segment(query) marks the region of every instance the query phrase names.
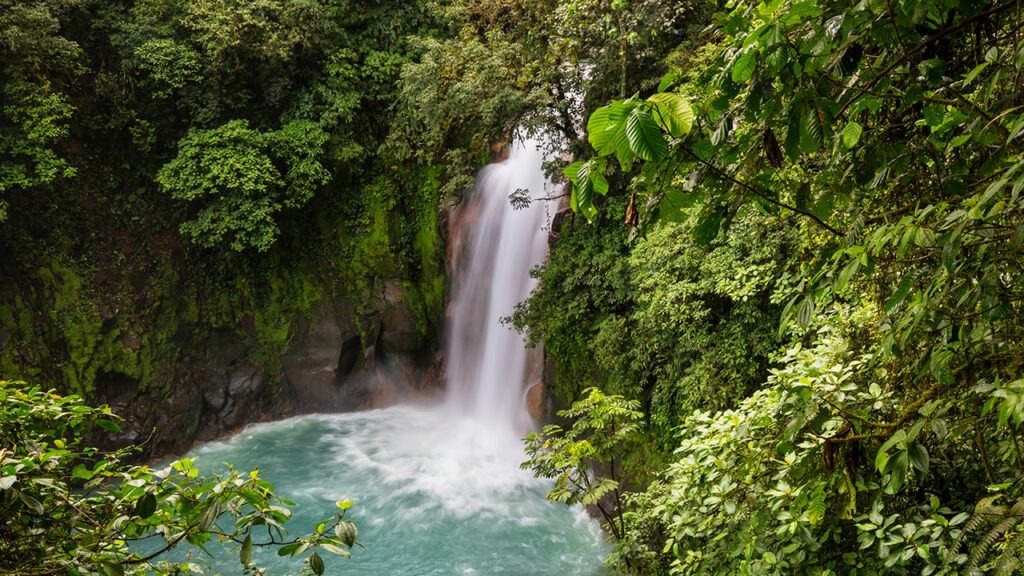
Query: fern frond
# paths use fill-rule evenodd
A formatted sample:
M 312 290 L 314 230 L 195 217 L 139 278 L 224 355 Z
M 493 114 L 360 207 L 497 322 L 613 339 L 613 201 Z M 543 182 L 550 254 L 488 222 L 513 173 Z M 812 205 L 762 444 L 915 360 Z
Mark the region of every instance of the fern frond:
M 1019 525 L 1024 517 L 1024 500 L 1019 500 L 1009 509 L 1003 505 L 987 511 L 980 511 L 981 506 L 976 506 L 975 514 L 986 514 L 997 517 L 998 521 L 987 531 L 973 550 L 971 551 L 967 568 L 971 570 L 979 566 L 996 543 L 1006 538 L 1011 529 Z M 1005 546 L 1001 554 L 1014 556 L 1016 552 Z M 1010 538 L 1013 539 L 1015 535 Z
M 993 515 L 1001 515 L 1005 508 L 994 504 L 1002 496 L 997 494 L 983 499 L 977 503 L 971 516 L 961 530 L 951 549 L 950 556 L 956 555 L 967 538 L 980 527 L 992 520 Z
M 1022 567 L 1021 557 L 1020 556 L 1022 545 L 1024 545 L 1024 531 L 1017 531 L 1009 540 L 1006 545 L 996 564 L 995 571 L 996 576 L 1004 576 L 1012 574 Z

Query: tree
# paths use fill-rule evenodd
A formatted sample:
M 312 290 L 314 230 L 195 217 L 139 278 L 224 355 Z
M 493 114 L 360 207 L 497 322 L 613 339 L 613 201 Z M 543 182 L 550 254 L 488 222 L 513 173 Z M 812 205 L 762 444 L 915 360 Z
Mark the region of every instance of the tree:
M 211 130 L 193 130 L 179 142 L 178 156 L 161 169 L 155 179 L 173 198 L 190 202 L 197 207 L 195 218 L 182 224 L 181 231 L 185 237 L 202 247 L 225 247 L 237 252 L 253 249 L 262 252 L 268 250 L 280 233 L 274 217 L 283 210 L 301 207 L 312 198 L 318 187 L 329 180 L 329 172 L 318 162 L 328 135 L 315 124 L 307 121 L 292 121 L 277 131 L 266 133 L 251 129 L 246 120 L 234 120 Z
M 338 502 L 339 511 L 323 522 L 307 537 L 288 538 L 285 529 L 290 502 L 274 493 L 274 487 L 255 470 L 245 474 L 233 469 L 211 477 L 200 477 L 193 461 L 185 458 L 158 469 L 124 463 L 132 448 L 107 453 L 87 446 L 84 440 L 99 430 L 117 431 L 117 418 L 108 407 L 90 408 L 74 396 L 61 396 L 24 383 L 0 380 L 0 515 L 5 519 L 0 529 L 0 573 L 21 576 L 60 574 L 102 575 L 203 573 L 199 565 L 189 562 L 170 562 L 160 559 L 168 550 L 185 543 L 201 547 L 214 542 L 237 552 L 246 573 L 260 573 L 250 557 L 254 546 L 279 546 L 279 554 L 296 556 L 309 551 L 306 562 L 315 575 L 325 571 L 319 550 L 347 557 L 357 538 L 356 526 L 343 518 L 351 501 Z M 156 551 L 143 556 L 133 543 L 159 541 Z
M 77 44 L 61 35 L 58 17 L 76 2 L 61 0 L 23 2 L 4 0 L 0 2 L 0 41 L 5 45 L 0 57 L 0 180 L 0 221 L 6 219 L 8 205 L 3 196 L 11 192 L 26 191 L 74 175 L 75 169 L 61 153 L 61 147 L 68 135 L 68 123 L 75 109 L 64 87 L 85 70 L 80 62 L 83 53 Z
M 641 437 L 642 414 L 637 403 L 616 395 L 607 395 L 594 388 L 583 391 L 583 398 L 573 404 L 570 409 L 558 412 L 559 417 L 572 420 L 572 427 L 566 430 L 557 425 L 548 425 L 539 433 L 529 433 L 525 439 L 528 461 L 522 464 L 522 468 L 533 470 L 536 477 L 553 478 L 556 485 L 546 494 L 549 500 L 569 505 L 580 504 L 595 506 L 605 520 L 607 529 L 618 539 L 622 537 L 624 528 L 621 517 L 620 484 L 621 458 Z M 597 476 L 594 471 L 599 467 L 607 467 L 607 476 Z

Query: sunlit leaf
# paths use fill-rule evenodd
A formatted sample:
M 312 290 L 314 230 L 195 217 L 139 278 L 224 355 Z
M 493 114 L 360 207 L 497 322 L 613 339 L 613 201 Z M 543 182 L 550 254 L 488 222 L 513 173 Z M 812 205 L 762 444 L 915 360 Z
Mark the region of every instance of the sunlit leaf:
M 756 60 L 757 52 L 751 49 L 745 51 L 737 58 L 732 67 L 730 73 L 732 81 L 740 84 L 748 82 L 752 76 L 756 66 Z
M 673 93 L 657 93 L 648 98 L 647 102 L 654 105 L 652 112 L 652 116 L 660 126 L 674 137 L 678 138 L 690 132 L 694 119 L 694 113 L 688 102 L 680 95 Z
M 655 121 L 650 116 L 639 108 L 635 108 L 628 117 L 626 124 L 626 130 L 631 150 L 640 158 L 648 161 L 659 160 L 667 154 L 667 144 Z
M 863 129 L 863 127 L 858 123 L 854 121 L 850 121 L 842 132 L 842 140 L 843 144 L 847 149 L 852 148 L 859 142 Z

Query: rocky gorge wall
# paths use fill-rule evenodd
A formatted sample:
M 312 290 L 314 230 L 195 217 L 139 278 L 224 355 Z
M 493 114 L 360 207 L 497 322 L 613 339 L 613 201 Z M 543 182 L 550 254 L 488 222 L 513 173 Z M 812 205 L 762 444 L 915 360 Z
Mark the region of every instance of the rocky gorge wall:
M 97 245 L 88 260 L 75 261 L 60 257 L 19 266 L 0 256 L 0 269 L 9 280 L 0 290 L 0 379 L 21 380 L 63 393 L 81 394 L 90 405 L 107 404 L 124 419 L 121 433 L 95 440 L 102 446 L 141 444 L 144 458 L 184 452 L 195 442 L 223 436 L 247 424 L 301 413 L 356 410 L 387 405 L 407 395 L 428 394 L 440 386 L 440 336 L 445 282 L 443 240 L 435 213 L 421 217 L 416 267 L 400 251 L 387 217 L 375 218 L 373 228 L 345 242 L 344 253 L 322 255 L 312 250 L 303 261 L 277 259 L 245 274 L 214 273 L 185 259 L 181 247 L 154 234 L 142 242 Z
M 357 306 L 346 297 L 324 295 L 313 310 L 295 317 L 288 349 L 276 367 L 254 360 L 254 351 L 239 330 L 215 330 L 193 346 L 184 346 L 168 390 L 142 387 L 136 380 L 118 372 L 97 373 L 92 401 L 109 404 L 115 413 L 124 418 L 121 432 L 99 442 L 105 445 L 141 444 L 144 458 L 184 452 L 195 442 L 210 440 L 232 432 L 249 423 L 304 413 L 358 410 L 387 406 L 406 396 L 434 394 L 442 387 L 436 329 L 426 333 L 409 307 L 400 281 L 385 280 L 370 301 Z

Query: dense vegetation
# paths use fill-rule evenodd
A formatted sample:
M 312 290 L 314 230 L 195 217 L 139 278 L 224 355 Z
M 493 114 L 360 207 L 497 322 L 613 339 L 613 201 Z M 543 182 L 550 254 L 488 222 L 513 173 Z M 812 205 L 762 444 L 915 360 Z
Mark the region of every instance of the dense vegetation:
M 0 7 L 0 267 L 7 282 L 0 294 L 0 367 L 7 378 L 26 378 L 96 398 L 98 386 L 126 385 L 165 391 L 183 379 L 180 364 L 223 331 L 244 340 L 251 360 L 273 368 L 287 348 L 296 316 L 314 309 L 323 294 L 337 293 L 362 314 L 385 278 L 397 279 L 427 341 L 439 322 L 443 289 L 442 245 L 437 219 L 439 188 L 434 167 L 408 161 L 406 137 L 391 135 L 399 108 L 401 68 L 424 51 L 410 37 L 444 35 L 439 18 L 422 3 L 272 0 L 219 2 L 60 0 L 3 0 Z
M 1017 3 L 779 0 L 765 3 L 737 1 L 718 8 L 700 37 L 687 36 L 661 56 L 666 73 L 659 82 L 632 76 L 618 97 L 586 106 L 587 145 L 564 173 L 571 181 L 576 222 L 565 227 L 548 265 L 538 272 L 542 287 L 513 319 L 537 343 L 543 343 L 557 364 L 557 389 L 569 403 L 586 387 L 597 385 L 612 397 L 591 390 L 561 415 L 575 422 L 571 428 L 552 427 L 530 439 L 533 469 L 558 480 L 552 499 L 599 503 L 621 539 L 612 566 L 626 573 L 751 574 L 1011 573 L 1022 569 L 1022 506 L 1020 305 L 1021 219 L 1024 49 Z M 634 13 L 634 4 L 566 3 L 580 27 Z M 610 85 L 616 77 L 596 69 L 590 81 Z M 583 6 L 606 11 L 603 21 L 584 11 Z M 579 465 L 592 466 L 598 476 L 579 475 Z M 628 29 L 611 30 L 610 46 Z M 641 414 L 645 427 L 624 426 Z
M 0 369 L 70 390 L 90 392 L 100 374 L 121 373 L 142 386 L 170 387 L 182 337 L 241 327 L 261 360 L 273 364 L 288 343 L 294 313 L 312 308 L 327 285 L 361 299 L 383 275 L 401 276 L 426 319 L 440 311 L 438 206 L 463 191 L 493 143 L 521 129 L 546 131 L 573 159 L 551 167 L 571 182 L 571 207 L 534 296 L 510 319 L 548 353 L 564 422 L 527 439 L 533 470 L 556 479 L 551 499 L 597 505 L 619 545 L 610 561 L 616 571 L 641 574 L 811 574 L 1014 573 L 1024 566 L 1024 490 L 1021 266 L 1024 241 L 1024 49 L 1019 2 L 979 0 L 737 0 L 713 5 L 695 0 L 459 0 L 435 3 L 260 0 L 256 2 L 48 0 L 0 0 L 0 203 L 0 265 L 11 288 L 3 290 Z
M 278 546 L 283 554 L 301 555 L 314 573 L 324 573 L 318 550 L 346 555 L 355 538 L 355 527 L 336 514 L 305 538 L 286 537 L 281 529 L 290 512 L 256 471 L 202 479 L 188 460 L 158 469 L 126 464 L 140 455 L 134 448 L 105 453 L 91 447 L 105 437 L 126 440 L 109 408 L 89 409 L 73 392 L 95 403 L 123 394 L 136 399 L 134 433 L 148 453 L 189 444 L 192 431 L 148 428 L 179 392 L 208 377 L 199 368 L 224 345 L 243 349 L 244 360 L 274 374 L 296 331 L 297 320 L 327 300 L 352 308 L 364 347 L 374 345 L 368 323 L 385 278 L 400 286 L 424 349 L 433 346 L 444 290 L 437 168 L 410 159 L 408 138 L 397 129 L 402 68 L 425 51 L 411 37 L 447 35 L 438 15 L 424 3 L 281 0 L 198 1 L 0 0 L 0 272 L 5 280 L 0 299 L 0 574 L 194 573 L 202 562 L 166 563 L 162 551 L 182 543 L 236 547 L 246 573 L 260 573 L 250 560 L 253 546 Z
M 244 574 L 263 574 L 252 558 L 253 547 L 277 547 L 279 555 L 304 556 L 310 570 L 317 575 L 325 572 L 320 550 L 346 557 L 358 536 L 356 526 L 343 518 L 352 501 L 338 501 L 339 511 L 319 524 L 308 537 L 287 537 L 284 525 L 291 515 L 290 502 L 275 495 L 273 486 L 259 475 L 259 470 L 243 473 L 230 468 L 226 473 L 204 478 L 188 457 L 158 468 L 125 465 L 128 449 L 106 454 L 84 444 L 84 439 L 97 429 L 116 430 L 120 419 L 107 408 L 90 408 L 74 396 L 62 396 L 24 383 L 0 381 L 0 507 L 5 523 L 0 529 L 0 573 L 23 576 L 58 574 L 116 576 L 127 574 L 203 574 L 203 558 L 169 561 L 163 557 L 168 550 L 184 542 L 200 548 L 216 543 L 238 552 Z

